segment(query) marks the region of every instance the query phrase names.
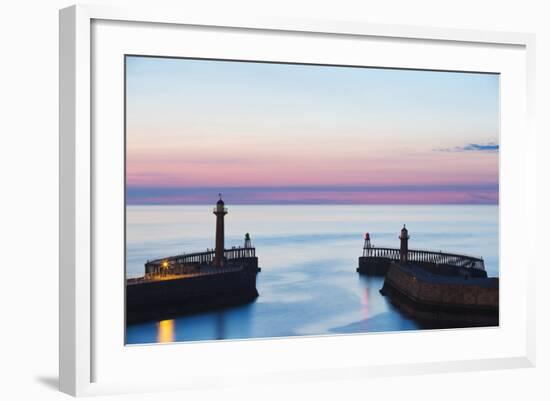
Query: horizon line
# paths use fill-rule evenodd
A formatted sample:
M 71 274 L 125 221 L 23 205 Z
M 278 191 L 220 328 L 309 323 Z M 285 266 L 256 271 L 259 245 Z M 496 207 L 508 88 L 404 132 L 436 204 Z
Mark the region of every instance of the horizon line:
M 236 202 L 234 203 L 226 203 L 226 206 L 231 207 L 232 205 L 237 206 L 499 206 L 499 202 L 491 203 L 492 202 L 478 203 L 466 202 L 462 203 L 458 202 L 438 203 L 333 203 L 313 202 L 309 203 L 305 202 L 271 203 L 248 203 Z M 209 203 L 175 203 L 135 202 L 126 202 L 126 206 L 209 206 L 215 206 L 215 202 Z

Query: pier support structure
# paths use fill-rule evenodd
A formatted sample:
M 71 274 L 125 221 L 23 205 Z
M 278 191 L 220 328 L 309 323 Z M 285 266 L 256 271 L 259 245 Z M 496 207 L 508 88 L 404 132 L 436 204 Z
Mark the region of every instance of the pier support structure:
M 218 266 L 223 266 L 224 252 L 224 216 L 228 213 L 221 196 L 221 194 L 219 194 L 220 197 L 213 212 L 216 217 L 216 241 L 215 252 L 214 265 L 220 267 Z

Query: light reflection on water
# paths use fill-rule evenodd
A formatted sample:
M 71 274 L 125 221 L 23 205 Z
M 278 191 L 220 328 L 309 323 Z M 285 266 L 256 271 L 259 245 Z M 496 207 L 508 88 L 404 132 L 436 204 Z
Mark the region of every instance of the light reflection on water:
M 158 328 L 157 342 L 161 343 L 165 343 L 174 342 L 175 338 L 174 320 L 163 320 L 157 323 Z
M 411 233 L 410 247 L 440 250 L 483 256 L 489 276 L 498 276 L 498 206 L 233 206 L 229 205 L 229 213 L 226 217 L 226 246 L 241 245 L 246 232 L 250 232 L 262 268 L 257 285 L 260 297 L 253 303 L 221 311 L 203 313 L 177 318 L 171 321 L 172 341 L 183 341 L 272 337 L 418 329 L 417 323 L 404 317 L 379 293 L 383 280 L 379 278 L 367 278 L 356 273 L 357 259 L 362 249 L 362 234 L 369 230 L 374 245 L 398 247 L 398 231 L 405 222 Z M 214 247 L 214 218 L 207 206 L 132 206 L 128 208 L 127 255 L 127 276 L 143 273 L 143 263 L 148 259 Z M 161 324 L 153 322 L 129 326 L 127 332 L 128 344 L 160 342 Z

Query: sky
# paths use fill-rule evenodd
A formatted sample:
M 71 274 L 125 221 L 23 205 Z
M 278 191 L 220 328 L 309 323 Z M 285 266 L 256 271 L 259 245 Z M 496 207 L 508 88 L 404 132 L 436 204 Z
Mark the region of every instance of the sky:
M 214 204 L 220 191 L 228 204 L 498 204 L 499 108 L 499 76 L 495 74 L 466 73 L 290 64 L 126 56 L 126 179 L 128 204 Z

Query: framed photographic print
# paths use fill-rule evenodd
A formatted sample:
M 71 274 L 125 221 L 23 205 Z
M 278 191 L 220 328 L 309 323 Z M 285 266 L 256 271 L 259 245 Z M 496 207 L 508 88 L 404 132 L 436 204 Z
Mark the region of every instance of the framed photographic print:
M 60 274 L 60 390 L 76 395 L 193 388 L 250 381 L 282 382 L 294 378 L 359 377 L 415 371 L 463 370 L 532 365 L 534 359 L 532 260 L 530 234 L 534 227 L 533 136 L 530 126 L 534 37 L 528 35 L 322 21 L 264 20 L 222 21 L 204 17 L 77 5 L 60 12 L 61 253 Z

